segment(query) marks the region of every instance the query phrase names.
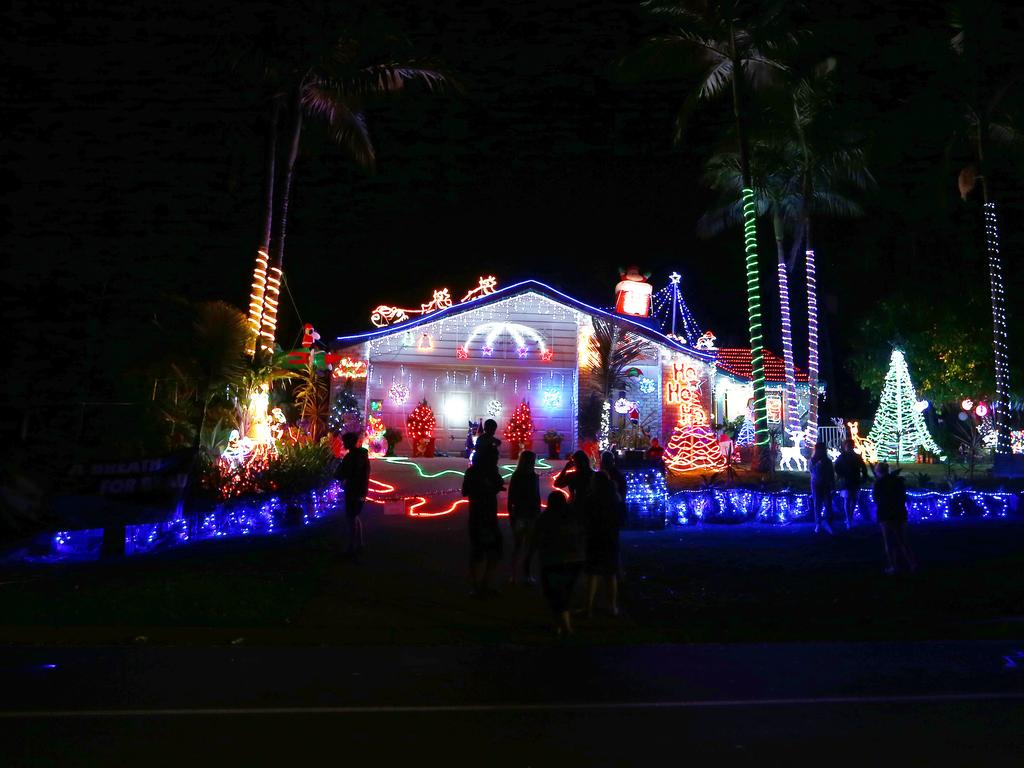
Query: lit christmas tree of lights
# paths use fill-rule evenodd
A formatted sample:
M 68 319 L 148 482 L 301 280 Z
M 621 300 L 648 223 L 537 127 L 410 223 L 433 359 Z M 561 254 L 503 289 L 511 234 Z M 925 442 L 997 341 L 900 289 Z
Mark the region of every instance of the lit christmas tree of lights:
M 679 286 L 682 276 L 677 272 L 673 272 L 669 278 L 670 283 L 655 293 L 652 298 L 653 315 L 657 320 L 663 333 L 677 336 L 685 340 L 692 347 L 700 336 L 701 332 L 696 320 L 690 311 L 682 295 Z
M 332 403 L 328 421 L 329 426 L 332 430 L 343 433 L 350 432 L 360 432 L 362 428 L 362 418 L 358 401 L 353 394 L 350 380 L 337 395 Z
M 515 408 L 503 433 L 503 437 L 507 444 L 513 448 L 513 455 L 518 455 L 518 451 L 530 449 L 532 442 L 533 427 L 532 414 L 529 403 L 524 400 Z
M 916 406 L 918 402 L 903 352 L 895 348 L 892 353 L 878 409 L 868 438 L 875 446 L 879 461 L 914 462 L 920 447 L 944 459 L 941 450 L 928 431 L 922 412 Z
M 665 450 L 667 467 L 671 472 L 680 473 L 701 470 L 719 470 L 725 467 L 726 461 L 714 432 L 711 428 L 707 412 L 702 402 L 698 371 L 690 364 L 678 362 L 673 365 L 672 379 L 665 384 L 666 405 L 678 405 L 678 420 Z
M 412 443 L 414 456 L 422 456 L 428 453 L 429 441 L 433 439 L 436 426 L 436 418 L 426 399 L 419 403 L 407 417 L 407 435 Z

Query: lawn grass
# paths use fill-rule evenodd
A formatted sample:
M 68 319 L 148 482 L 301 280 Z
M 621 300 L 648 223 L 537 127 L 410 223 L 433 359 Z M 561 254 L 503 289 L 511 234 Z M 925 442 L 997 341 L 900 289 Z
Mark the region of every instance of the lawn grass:
M 152 643 L 360 644 L 549 643 L 548 615 L 536 588 L 503 586 L 501 598 L 480 602 L 467 596 L 465 513 L 434 519 L 387 518 L 375 510 L 368 514 L 368 552 L 360 563 L 342 558 L 340 528 L 335 520 L 281 537 L 198 543 L 190 547 L 121 562 L 22 568 L 0 574 L 0 642 L 127 643 L 142 637 Z M 1024 612 L 1024 523 L 1012 521 L 959 521 L 916 526 L 910 535 L 924 567 L 916 577 L 884 577 L 880 536 L 872 524 L 830 537 L 815 536 L 808 525 L 777 527 L 754 524 L 622 533 L 624 618 L 598 617 L 581 625 L 581 639 L 588 642 L 744 641 L 823 639 L 908 639 L 970 637 L 1020 637 Z

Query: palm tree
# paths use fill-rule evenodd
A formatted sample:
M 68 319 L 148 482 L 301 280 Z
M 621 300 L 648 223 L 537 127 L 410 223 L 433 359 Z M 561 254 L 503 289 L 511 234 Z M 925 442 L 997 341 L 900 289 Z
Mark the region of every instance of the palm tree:
M 993 324 L 993 347 L 995 378 L 995 400 L 993 404 L 993 422 L 996 432 L 996 453 L 1011 454 L 1010 421 L 1010 378 L 1005 291 L 998 230 L 998 220 L 993 181 L 995 165 L 992 161 L 991 150 L 995 145 L 1018 144 L 1022 137 L 1015 128 L 1007 108 L 1007 96 L 1022 79 L 1017 50 L 1018 41 L 1012 24 L 1007 24 L 1006 13 L 998 4 L 983 0 L 954 5 L 951 21 L 956 33 L 950 42 L 958 63 L 959 87 L 958 100 L 962 109 L 963 121 L 958 133 L 970 143 L 975 163 L 961 172 L 959 184 L 964 201 L 977 182 L 981 185 Z
M 792 266 L 800 249 L 804 249 L 807 298 L 809 408 L 807 433 L 809 442 L 816 442 L 818 425 L 818 326 L 815 252 L 812 237 L 812 218 L 819 215 L 836 216 L 858 216 L 862 214 L 860 206 L 839 191 L 841 185 L 864 190 L 875 183 L 867 167 L 865 153 L 842 127 L 832 124 L 830 109 L 833 104 L 835 60 L 828 59 L 816 65 L 807 75 L 794 77 L 790 87 L 792 114 L 791 128 L 799 149 L 797 167 L 801 204 L 798 230 L 794 239 L 790 260 Z
M 614 392 L 626 386 L 626 369 L 636 361 L 651 352 L 652 348 L 649 343 L 630 334 L 624 334 L 617 324 L 597 318 L 592 318 L 594 331 L 589 340 L 593 363 L 589 370 L 589 375 L 592 391 L 600 398 L 603 411 L 607 412 L 610 408 L 610 402 Z M 601 434 L 602 440 L 607 438 L 607 434 Z M 607 446 L 601 445 L 602 450 Z
M 770 216 L 776 246 L 782 344 L 785 373 L 786 418 L 784 431 L 787 435 L 800 428 L 793 350 L 789 291 L 789 266 L 786 258 L 785 239 L 788 232 L 792 232 L 801 201 L 798 188 L 794 188 L 792 173 L 793 163 L 793 145 L 756 141 L 751 146 L 751 165 L 756 182 L 755 191 L 756 212 L 758 216 Z M 736 197 L 743 189 L 742 171 L 737 153 L 720 153 L 709 160 L 706 167 L 705 180 L 714 189 L 722 193 L 731 202 L 702 216 L 697 225 L 698 235 L 711 236 L 742 222 L 742 208 Z
M 329 390 L 326 377 L 318 371 L 311 356 L 309 361 L 299 376 L 299 381 L 293 393 L 300 419 L 307 424 L 306 432 L 310 439 L 315 442 L 326 432 L 329 401 Z
M 393 55 L 395 38 L 353 23 L 337 23 L 332 20 L 315 19 L 312 23 L 304 19 L 299 41 L 289 45 L 283 32 L 258 53 L 271 94 L 266 167 L 266 185 L 263 234 L 254 271 L 249 320 L 251 327 L 259 314 L 259 346 L 265 350 L 273 350 L 292 186 L 306 118 L 323 120 L 332 139 L 342 146 L 359 167 L 372 173 L 377 158 L 365 118 L 365 109 L 369 103 L 403 92 L 410 84 L 419 84 L 431 92 L 457 87 L 453 79 L 439 68 L 409 57 Z M 278 158 L 279 122 L 283 113 L 289 122 L 285 137 L 284 158 Z M 370 43 L 383 36 L 387 44 Z
M 752 354 L 756 439 L 759 471 L 768 471 L 770 458 L 765 392 L 755 193 L 751 168 L 747 125 L 750 94 L 770 80 L 774 74 L 786 70 L 775 55 L 783 44 L 795 42 L 795 35 L 785 31 L 780 5 L 767 9 L 760 4 L 735 0 L 704 2 L 698 0 L 648 0 L 645 4 L 654 14 L 669 20 L 672 31 L 651 39 L 643 53 L 648 66 L 665 69 L 676 53 L 684 53 L 691 67 L 696 64 L 695 84 L 682 105 L 676 121 L 676 140 L 681 141 L 689 115 L 699 103 L 730 91 L 742 185 L 741 198 L 747 282 L 748 316 Z

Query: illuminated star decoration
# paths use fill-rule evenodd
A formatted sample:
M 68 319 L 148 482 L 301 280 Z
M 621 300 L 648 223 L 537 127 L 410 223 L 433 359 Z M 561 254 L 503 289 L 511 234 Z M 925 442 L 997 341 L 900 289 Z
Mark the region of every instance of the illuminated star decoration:
M 669 277 L 671 285 L 678 285 L 681 279 L 681 275 L 677 272 L 672 272 Z
M 456 351 L 457 357 L 459 359 L 469 359 L 469 353 L 468 349 L 464 346 L 459 346 Z
M 492 357 L 494 350 L 493 346 L 489 345 L 484 345 L 481 350 L 483 357 Z
M 553 357 L 553 350 L 548 349 L 541 352 L 540 357 L 541 361 L 546 362 L 550 362 Z
M 528 347 L 522 346 L 517 349 L 519 359 L 524 359 L 528 357 Z

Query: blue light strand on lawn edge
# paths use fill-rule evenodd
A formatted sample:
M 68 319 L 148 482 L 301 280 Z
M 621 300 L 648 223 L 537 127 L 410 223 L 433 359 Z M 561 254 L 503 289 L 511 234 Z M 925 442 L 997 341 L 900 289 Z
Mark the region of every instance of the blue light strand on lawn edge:
M 989 271 L 993 326 L 993 344 L 996 396 L 993 406 L 993 421 L 996 428 L 996 453 L 1011 453 L 1009 401 L 1010 379 L 1008 355 L 1008 339 L 1004 283 L 1001 259 L 996 206 L 994 202 L 986 202 L 983 207 L 984 222 Z
M 755 195 L 752 189 L 746 187 L 742 190 L 748 307 L 751 347 L 752 377 L 754 400 L 755 442 L 759 449 L 766 449 L 770 440 L 767 421 L 767 409 L 765 388 L 761 307 L 759 284 L 759 262 L 757 250 L 756 209 Z
M 790 491 L 764 492 L 758 490 L 737 488 L 729 489 L 714 488 L 678 491 L 670 495 L 669 502 L 672 511 L 670 522 L 685 525 L 708 521 L 781 523 L 811 521 L 813 516 L 810 494 Z M 948 492 L 928 491 L 908 491 L 908 516 L 913 521 L 924 521 L 959 517 L 1004 518 L 1017 511 L 1019 504 L 1018 496 L 1012 493 L 960 490 Z M 872 489 L 860 489 L 858 505 L 862 517 L 874 517 Z M 840 509 L 841 497 L 838 491 L 833 496 L 834 509 Z M 974 506 L 981 514 L 971 514 L 965 500 Z

